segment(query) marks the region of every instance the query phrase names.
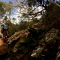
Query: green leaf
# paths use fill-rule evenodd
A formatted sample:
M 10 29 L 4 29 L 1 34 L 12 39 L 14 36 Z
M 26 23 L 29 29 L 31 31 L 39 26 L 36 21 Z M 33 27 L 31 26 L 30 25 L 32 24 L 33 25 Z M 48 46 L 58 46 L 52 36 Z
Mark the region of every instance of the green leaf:
M 40 28 L 38 32 L 39 35 L 44 32 L 45 32 L 45 29 L 41 28 Z
M 37 34 L 37 33 L 36 29 L 30 27 L 29 29 L 28 29 L 30 33 L 35 34 L 33 33 Z
M 31 41 L 27 38 L 23 39 L 19 42 L 22 43 L 29 43 Z
M 38 38 L 42 38 L 44 36 L 44 32 L 42 33 L 38 36 Z
M 20 48 L 22 45 L 19 43 L 17 47 L 18 48 Z
M 28 51 L 28 47 L 26 46 L 24 46 L 23 51 L 25 53 L 29 52 Z
M 44 35 L 45 29 L 40 28 L 40 30 L 38 32 L 38 38 L 42 38 Z
M 32 44 L 29 45 L 34 46 L 38 43 L 37 42 L 36 40 L 32 40 L 30 43 Z
M 20 43 L 24 43 L 25 41 L 26 40 L 22 39 L 21 38 Z
M 30 34 L 32 34 L 32 37 L 36 39 L 38 35 L 37 36 L 37 32 L 36 29 L 30 27 L 28 30 L 29 30 Z

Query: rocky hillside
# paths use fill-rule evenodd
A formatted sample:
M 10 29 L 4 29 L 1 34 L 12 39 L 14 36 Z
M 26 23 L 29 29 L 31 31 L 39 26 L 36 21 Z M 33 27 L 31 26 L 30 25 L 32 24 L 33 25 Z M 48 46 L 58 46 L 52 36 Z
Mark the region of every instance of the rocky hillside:
M 3 45 L 6 46 L 2 48 L 0 52 L 0 56 L 3 56 L 1 57 L 6 56 L 2 59 L 9 60 L 26 60 L 31 59 L 29 60 L 35 59 L 51 59 L 49 60 L 53 59 L 57 60 L 58 58 L 59 56 L 60 58 L 60 53 L 59 55 L 60 51 L 60 41 L 59 32 L 60 30 L 54 27 L 55 26 L 51 27 L 50 25 L 47 29 L 44 29 L 45 25 L 43 24 L 41 23 L 43 22 L 39 22 L 37 23 L 32 26 L 33 28 L 28 29 L 17 32 L 16 31 L 14 35 L 12 35 L 9 39 L 8 37 L 7 43 L 8 41 L 8 45 Z M 32 31 L 33 33 L 34 34 L 31 33 Z M 40 34 L 37 33 L 41 32 L 40 33 Z M 41 34 L 43 35 L 40 35 Z M 48 55 L 48 58 L 47 57 Z

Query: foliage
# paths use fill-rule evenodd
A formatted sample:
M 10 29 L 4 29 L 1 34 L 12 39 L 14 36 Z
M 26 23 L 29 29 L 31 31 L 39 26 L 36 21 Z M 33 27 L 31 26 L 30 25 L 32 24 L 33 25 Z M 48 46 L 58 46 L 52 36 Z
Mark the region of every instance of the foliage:
M 14 24 L 10 22 L 10 28 L 8 29 L 9 31 L 10 36 L 14 34 L 14 33 L 19 31 L 22 30 L 27 29 L 28 26 L 27 23 L 28 22 L 22 21 L 18 24 Z
M 38 22 L 40 21 L 36 18 L 35 17 L 32 21 L 37 23 Z
M 51 3 L 47 8 L 45 12 L 45 16 L 44 14 L 41 19 L 43 20 L 43 23 L 47 25 L 47 23 L 50 24 L 54 21 L 56 21 L 57 22 L 59 18 L 60 14 L 60 10 L 59 6 L 55 5 L 57 4 Z M 58 19 L 57 20 L 57 18 L 58 18 Z
M 30 27 L 28 30 L 30 32 L 28 36 L 24 39 L 22 39 L 20 40 L 18 45 L 17 48 L 18 50 L 16 51 L 22 51 L 20 52 L 27 53 L 28 52 L 30 47 L 33 48 L 37 45 L 39 39 L 41 39 L 44 35 L 45 30 L 41 28 L 39 29 L 41 30 L 37 31 L 33 28 Z
M 36 1 L 34 0 L 27 0 L 29 6 L 34 5 L 35 5 Z M 34 2 L 34 3 L 33 4 L 33 2 Z
M 10 36 L 16 32 L 22 30 L 28 29 L 28 25 L 30 27 L 34 24 L 40 21 L 35 19 L 34 20 L 30 21 L 32 22 L 22 21 L 18 24 L 14 24 L 10 22 L 10 28 L 8 29 L 9 31 Z M 14 20 L 16 19 L 14 18 L 13 18 Z
M 23 13 L 22 17 L 28 18 L 28 14 Z
M 41 39 L 44 35 L 44 30 L 40 28 L 40 29 L 41 30 L 37 31 L 33 28 L 29 28 L 31 29 L 28 29 L 30 33 L 27 38 L 20 40 L 20 42 L 18 46 L 18 49 L 22 50 L 24 53 L 28 52 L 29 47 L 33 47 L 37 45 L 38 39 Z
M 8 3 L 2 2 L 0 2 L 0 14 L 1 16 L 5 14 L 6 12 L 11 10 L 12 9 L 12 5 Z
M 16 32 L 18 27 L 18 26 L 15 25 L 11 23 L 10 26 L 12 27 L 9 28 L 9 32 L 10 36 Z
M 37 32 L 34 28 L 30 28 L 28 29 L 29 31 L 31 36 L 36 39 L 37 37 Z
M 20 31 L 21 30 L 27 29 L 28 26 L 26 21 L 21 21 L 19 27 Z
M 26 39 L 22 39 L 19 43 L 17 47 L 18 49 L 19 50 L 23 52 L 23 53 L 27 53 L 30 47 L 34 47 L 37 43 L 37 42 L 38 41 L 34 40 L 28 38 L 24 38 Z
M 13 20 L 16 20 L 14 17 Z
M 27 0 L 29 6 L 35 5 L 39 6 L 40 5 L 45 6 L 43 5 L 49 4 L 50 0 Z
M 43 37 L 44 35 L 45 29 L 40 28 L 37 32 L 34 28 L 30 28 L 29 30 L 31 36 L 32 35 L 33 38 L 38 40 L 39 39 Z
M 35 17 L 33 20 L 32 18 L 32 22 L 31 20 L 27 25 L 30 27 L 32 27 L 34 24 L 39 22 L 39 19 L 38 21 Z

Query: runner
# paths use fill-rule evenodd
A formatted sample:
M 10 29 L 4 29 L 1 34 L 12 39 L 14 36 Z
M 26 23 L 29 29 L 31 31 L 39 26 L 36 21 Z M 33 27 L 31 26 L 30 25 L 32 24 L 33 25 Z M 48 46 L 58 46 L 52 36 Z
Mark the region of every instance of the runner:
M 2 34 L 3 28 L 3 24 L 4 24 L 3 20 L 0 20 L 0 38 L 3 38 L 3 32 Z
M 3 31 L 5 38 L 7 38 L 9 33 L 8 32 L 8 27 L 7 16 L 5 16 L 4 21 Z
M 3 32 L 2 34 L 3 26 L 3 20 L 0 20 L 0 46 L 4 45 L 3 44 Z

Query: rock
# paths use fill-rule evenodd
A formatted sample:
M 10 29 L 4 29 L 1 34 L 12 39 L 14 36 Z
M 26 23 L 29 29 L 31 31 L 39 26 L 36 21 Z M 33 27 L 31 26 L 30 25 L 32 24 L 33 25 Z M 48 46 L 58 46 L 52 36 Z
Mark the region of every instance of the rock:
M 53 46 L 57 42 L 55 41 L 57 39 L 58 36 L 57 35 L 59 31 L 58 29 L 53 28 L 45 34 L 45 36 L 42 39 L 38 41 L 38 44 L 40 43 L 40 45 L 36 46 L 37 48 L 33 50 L 32 54 L 31 54 L 31 57 L 36 57 L 37 58 L 39 57 L 40 54 L 40 55 L 43 49 L 45 51 L 45 54 L 47 52 L 48 55 L 47 49 L 48 50 L 48 48 L 46 48 L 46 44 L 44 42 L 46 42 L 49 45 L 51 43 L 53 47 L 55 47 Z M 18 40 L 18 42 L 16 42 L 16 44 L 12 47 L 12 52 L 14 52 L 15 53 L 17 51 L 17 47 L 19 43 L 21 40 L 25 39 L 28 35 L 29 33 L 27 29 L 26 30 L 22 30 L 23 31 L 15 32 L 15 34 L 11 36 L 10 38 L 8 39 L 8 44 L 10 44 L 11 45 L 11 43 L 15 41 Z M 40 23 L 38 23 L 33 26 L 34 28 L 36 28 L 37 31 L 40 28 Z M 44 27 L 44 25 L 43 26 Z M 18 39 L 18 38 L 20 38 Z M 53 41 L 51 42 L 51 41 Z M 41 24 L 42 25 L 42 24 Z M 49 43 L 50 42 L 50 43 Z M 52 49 L 53 50 L 53 49 Z M 43 55 L 44 55 L 44 54 Z
M 9 47 L 11 45 L 12 46 L 11 49 L 12 52 L 16 52 L 18 50 L 17 46 L 18 46 L 21 40 L 25 39 L 28 35 L 29 33 L 27 29 L 26 30 L 18 31 L 20 32 L 15 32 L 15 34 L 11 36 L 8 40 L 8 42 L 7 40 Z
M 9 38 L 8 37 L 8 41 L 7 41 L 9 45 L 10 43 L 11 45 L 12 41 L 17 40 L 20 36 L 20 31 L 18 32 L 14 32 L 16 33 Z
M 57 42 L 55 40 L 57 39 L 57 35 L 59 30 L 58 30 L 54 28 L 53 28 L 45 34 L 44 39 L 43 37 L 40 41 L 39 39 L 39 46 L 38 44 L 37 48 L 34 49 L 31 55 L 31 57 L 38 58 L 40 55 L 43 49 L 44 49 L 44 51 L 48 50 L 46 48 L 46 44 L 43 42 L 46 42 L 48 44 L 52 44 L 53 48 L 54 46 L 53 45 Z
M 38 58 L 38 57 L 44 48 L 44 47 L 39 46 L 34 50 L 33 51 L 31 55 L 31 57 L 33 57 Z
M 56 60 L 60 60 L 60 52 L 58 52 L 57 55 Z
M 46 42 L 47 42 L 56 38 L 59 30 L 53 28 L 45 34 L 45 38 L 44 38 Z
M 13 34 L 9 39 L 8 37 L 8 42 L 7 40 L 8 44 L 11 44 L 13 41 L 19 39 L 17 38 L 23 39 L 21 38 L 26 38 L 27 37 L 29 33 L 28 30 L 21 30 L 23 31 L 15 32 L 15 34 Z

